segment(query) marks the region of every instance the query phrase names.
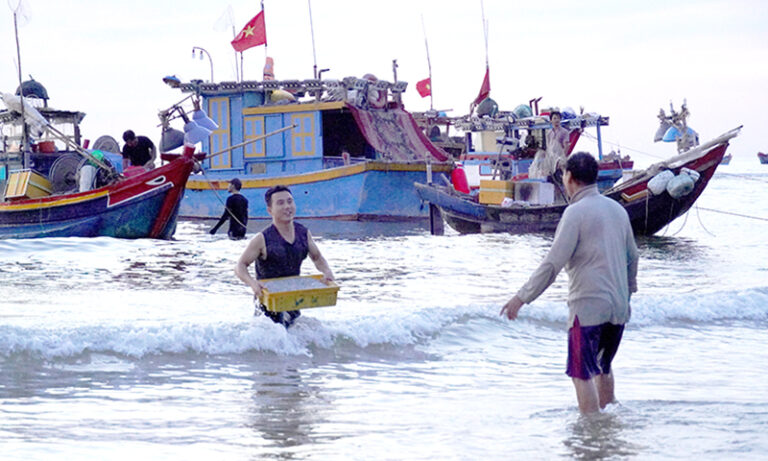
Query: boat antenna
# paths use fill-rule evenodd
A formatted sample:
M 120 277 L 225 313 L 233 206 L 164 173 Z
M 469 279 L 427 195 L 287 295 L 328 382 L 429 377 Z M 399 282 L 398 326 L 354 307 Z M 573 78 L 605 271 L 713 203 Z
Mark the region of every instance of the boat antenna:
M 428 44 L 426 31 L 423 13 L 421 16 L 422 26 L 425 44 L 427 61 L 428 67 L 428 74 L 430 89 L 430 111 L 433 111 L 433 95 L 431 77 L 432 77 L 431 72 L 431 64 Z
M 308 4 L 309 15 L 311 35 L 312 46 L 313 56 L 313 76 L 316 80 L 318 77 L 317 62 L 316 55 L 315 40 L 314 35 L 313 20 L 312 15 L 311 0 L 307 0 Z

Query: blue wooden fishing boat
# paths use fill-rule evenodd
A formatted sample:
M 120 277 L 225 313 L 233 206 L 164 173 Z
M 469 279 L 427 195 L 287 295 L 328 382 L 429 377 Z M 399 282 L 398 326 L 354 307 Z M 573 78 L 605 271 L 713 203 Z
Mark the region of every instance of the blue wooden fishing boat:
M 0 238 L 87 237 L 107 236 L 121 238 L 171 238 L 175 230 L 180 202 L 186 182 L 194 165 L 191 152 L 161 167 L 148 171 L 140 167 L 122 173 L 121 155 L 109 151 L 119 151 L 117 141 L 107 136 L 97 139 L 92 150 L 83 146 L 89 143 L 81 138 L 79 124 L 85 116 L 83 112 L 58 110 L 47 107 L 47 90 L 34 80 L 22 83 L 16 96 L 3 94 L 3 102 L 9 105 L 9 109 L 0 112 Z M 19 97 L 23 93 L 25 104 Z
M 473 193 L 477 193 L 483 180 L 527 179 L 536 154 L 547 150 L 547 134 L 552 128 L 548 110 L 539 111 L 532 99 L 531 106 L 525 105 L 518 106 L 514 111 L 498 111 L 490 98 L 482 103 L 494 109 L 483 111 L 483 105 L 479 106 L 477 113 L 458 117 L 449 117 L 444 112 L 432 111 L 413 114 L 418 123 L 433 142 L 451 153 L 461 164 L 466 173 L 469 188 Z M 601 128 L 609 124 L 609 117 L 594 113 L 575 114 L 569 110 L 563 110 L 561 126 L 569 132 L 569 146 L 565 154 L 569 155 L 576 147 L 581 136 L 593 138 L 598 146 L 596 154 L 599 164 L 598 187 L 605 191 L 622 178 L 623 173 L 632 169 L 635 163 L 629 158 L 613 152 L 603 153 Z
M 209 134 L 203 141 L 203 150 L 209 154 L 200 164 L 199 173 L 190 177 L 180 210 L 181 217 L 218 218 L 224 208 L 228 180 L 237 177 L 243 182 L 241 192 L 249 201 L 249 217 L 268 218 L 264 194 L 269 187 L 280 184 L 290 187 L 298 203 L 297 216 L 303 218 L 328 218 L 358 220 L 394 220 L 427 218 L 427 209 L 419 199 L 413 184 L 427 182 L 429 174 L 449 173 L 454 166 L 448 155 L 429 141 L 403 106 L 401 96 L 408 83 L 402 81 L 390 82 L 368 78 L 347 78 L 343 80 L 261 81 L 206 83 L 198 81 L 183 83 L 169 79 L 172 85 L 191 96 L 196 106 L 194 111 L 183 108 L 181 104 L 160 114 L 167 133 L 171 119 L 188 114 L 212 121 Z

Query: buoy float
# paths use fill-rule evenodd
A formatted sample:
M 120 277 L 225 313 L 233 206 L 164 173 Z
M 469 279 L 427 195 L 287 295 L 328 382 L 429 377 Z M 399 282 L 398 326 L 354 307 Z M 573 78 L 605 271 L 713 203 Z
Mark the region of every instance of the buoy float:
M 460 192 L 468 194 L 470 193 L 467 177 L 462 165 L 460 163 L 456 163 L 456 168 L 454 168 L 451 173 L 451 181 L 453 185 L 454 189 Z

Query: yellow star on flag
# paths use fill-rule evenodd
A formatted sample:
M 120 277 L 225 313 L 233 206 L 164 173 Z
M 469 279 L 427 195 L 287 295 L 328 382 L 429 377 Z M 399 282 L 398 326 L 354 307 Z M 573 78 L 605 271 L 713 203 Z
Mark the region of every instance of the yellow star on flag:
M 254 34 L 254 27 L 250 26 L 248 26 L 243 30 L 244 34 L 244 37 L 253 36 Z

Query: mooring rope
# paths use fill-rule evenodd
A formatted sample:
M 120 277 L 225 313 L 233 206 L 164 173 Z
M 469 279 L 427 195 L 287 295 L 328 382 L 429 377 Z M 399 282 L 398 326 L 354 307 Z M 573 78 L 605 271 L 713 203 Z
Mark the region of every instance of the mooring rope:
M 768 179 L 760 178 L 743 174 L 731 173 L 718 173 L 718 176 L 731 176 L 743 179 L 761 182 L 768 183 Z
M 696 208 L 701 210 L 724 214 L 745 218 L 750 219 L 759 220 L 768 222 L 768 218 L 764 217 L 755 216 L 738 213 L 720 210 L 710 208 L 702 207 L 697 205 Z
M 699 223 L 706 233 L 713 237 L 716 235 L 715 234 L 711 232 L 706 228 L 701 220 L 699 212 L 699 208 L 697 205 L 696 209 L 697 217 Z

